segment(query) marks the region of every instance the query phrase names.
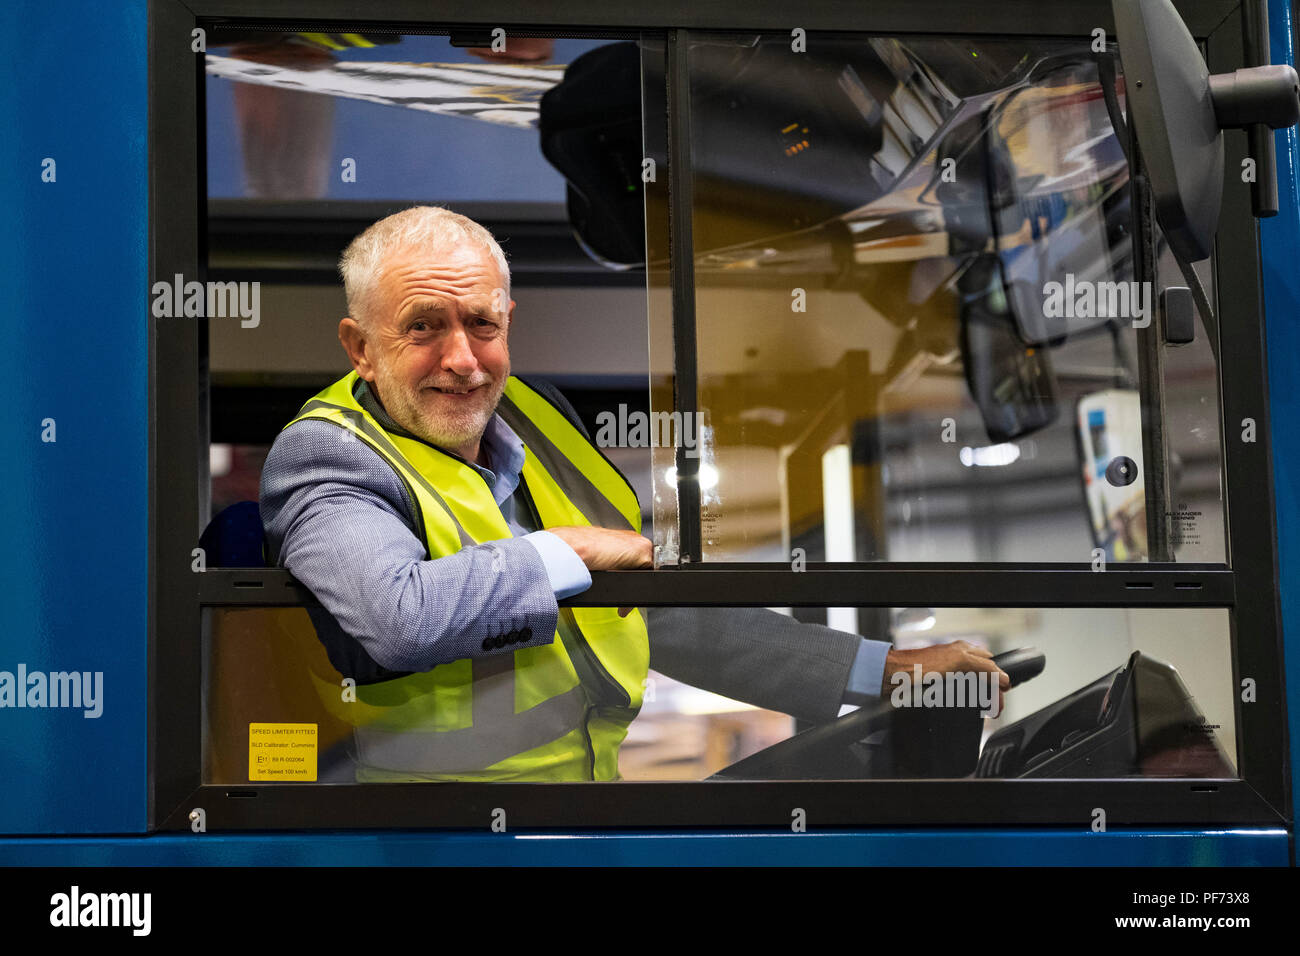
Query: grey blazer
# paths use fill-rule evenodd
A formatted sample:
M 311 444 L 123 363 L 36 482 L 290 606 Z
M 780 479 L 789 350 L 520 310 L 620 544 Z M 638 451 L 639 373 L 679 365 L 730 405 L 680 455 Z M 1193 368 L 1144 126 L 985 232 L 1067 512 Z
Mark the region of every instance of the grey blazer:
M 415 506 L 393 469 L 362 441 L 341 439 L 343 430 L 327 422 L 307 420 L 282 430 L 268 455 L 261 478 L 261 511 L 270 555 L 310 589 L 325 608 L 309 612 L 335 668 L 362 683 L 382 681 L 458 659 L 508 653 L 553 640 L 559 610 L 539 551 L 521 537 L 465 548 L 454 554 L 429 561 L 419 537 Z M 644 608 L 652 668 L 674 679 L 742 701 L 819 723 L 837 716 L 862 637 L 757 608 L 682 608 Z M 522 487 L 500 506 L 516 535 L 540 527 Z M 573 408 L 552 384 L 529 378 L 525 381 L 559 408 L 591 440 Z M 358 398 L 386 428 L 405 433 L 363 389 Z

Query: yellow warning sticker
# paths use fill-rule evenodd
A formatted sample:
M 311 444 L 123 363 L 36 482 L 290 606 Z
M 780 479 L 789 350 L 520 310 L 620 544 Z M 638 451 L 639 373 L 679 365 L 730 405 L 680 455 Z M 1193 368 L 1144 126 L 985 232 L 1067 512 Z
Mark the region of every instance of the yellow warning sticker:
M 317 781 L 317 725 L 313 723 L 249 723 L 249 781 Z

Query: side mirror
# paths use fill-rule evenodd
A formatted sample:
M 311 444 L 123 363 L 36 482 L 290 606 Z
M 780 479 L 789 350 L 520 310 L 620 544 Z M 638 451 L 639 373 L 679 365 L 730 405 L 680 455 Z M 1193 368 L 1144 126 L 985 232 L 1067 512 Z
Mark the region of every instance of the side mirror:
M 1158 219 L 1171 248 L 1189 263 L 1207 258 L 1211 252 L 1221 206 L 1224 159 L 1222 129 L 1251 129 L 1258 176 L 1273 180 L 1256 185 L 1255 215 L 1274 215 L 1276 206 L 1259 199 L 1270 188 L 1276 194 L 1271 138 L 1266 131 L 1290 126 L 1300 120 L 1300 80 L 1292 67 L 1260 65 L 1225 74 L 1210 75 L 1198 47 L 1170 0 L 1112 0 L 1129 114 L 1148 172 Z M 1246 0 L 1243 10 L 1249 47 L 1254 46 L 1254 59 L 1267 60 L 1267 18 L 1259 0 Z

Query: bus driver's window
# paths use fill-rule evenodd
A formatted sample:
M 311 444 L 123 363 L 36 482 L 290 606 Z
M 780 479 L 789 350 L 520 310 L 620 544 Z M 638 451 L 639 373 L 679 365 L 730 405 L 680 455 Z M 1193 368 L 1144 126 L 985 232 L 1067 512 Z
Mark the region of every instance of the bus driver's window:
M 210 272 L 215 279 L 261 277 L 258 321 L 210 320 L 210 499 L 205 546 L 214 566 L 251 567 L 299 555 L 310 607 L 211 607 L 204 622 L 204 783 L 337 783 L 442 780 L 706 780 L 1076 777 L 1233 777 L 1237 759 L 1229 612 L 1216 608 L 711 607 L 559 608 L 552 633 L 533 635 L 522 605 L 462 655 L 392 647 L 405 618 L 357 637 L 364 614 L 339 596 L 378 587 L 395 523 L 431 560 L 467 547 L 582 523 L 641 533 L 648 565 L 947 562 L 1044 565 L 1226 560 L 1216 359 L 1206 335 L 1173 349 L 1147 333 L 1151 293 L 1136 276 L 1122 71 L 1083 42 L 823 36 L 806 56 L 789 56 L 789 38 L 698 34 L 687 44 L 694 336 L 684 350 L 670 270 L 663 40 L 511 36 L 501 49 L 451 35 L 225 32 L 206 54 Z M 339 322 L 357 310 L 337 271 L 343 249 L 388 217 L 414 206 L 442 206 L 489 230 L 508 263 L 510 389 L 503 418 L 522 443 L 512 480 L 527 493 L 488 500 L 515 447 L 500 435 L 473 463 L 407 429 L 395 392 L 348 375 L 362 367 Z M 375 238 L 373 300 L 394 306 L 358 326 L 384 375 L 403 353 L 385 335 L 420 348 L 461 334 L 459 311 L 404 324 L 402 268 L 424 269 L 446 303 L 462 295 L 437 269 L 466 268 L 465 288 L 500 270 L 473 228 L 455 226 L 469 256 L 419 232 L 426 259 L 400 260 L 401 241 Z M 286 484 L 270 450 L 288 423 L 309 412 L 315 433 L 349 443 L 362 494 L 376 510 L 374 540 L 315 519 L 315 509 L 266 491 Z M 457 384 L 445 358 L 420 389 Z M 1158 242 L 1154 278 L 1173 264 Z M 306 539 L 337 533 L 335 553 Z M 409 213 L 415 231 L 442 214 Z

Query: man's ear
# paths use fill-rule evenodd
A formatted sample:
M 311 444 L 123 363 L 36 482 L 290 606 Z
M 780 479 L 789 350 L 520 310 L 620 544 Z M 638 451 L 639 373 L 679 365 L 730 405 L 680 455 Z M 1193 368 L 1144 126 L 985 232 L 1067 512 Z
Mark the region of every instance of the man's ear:
M 340 323 L 338 332 L 340 341 L 354 368 L 362 379 L 368 382 L 373 382 L 375 377 L 375 369 L 368 357 L 365 333 L 359 323 L 351 317 L 344 317 Z

